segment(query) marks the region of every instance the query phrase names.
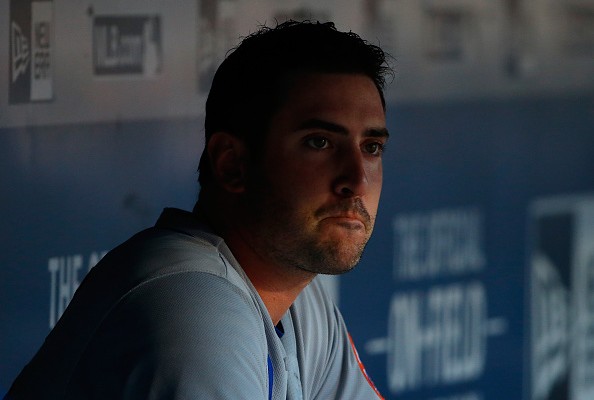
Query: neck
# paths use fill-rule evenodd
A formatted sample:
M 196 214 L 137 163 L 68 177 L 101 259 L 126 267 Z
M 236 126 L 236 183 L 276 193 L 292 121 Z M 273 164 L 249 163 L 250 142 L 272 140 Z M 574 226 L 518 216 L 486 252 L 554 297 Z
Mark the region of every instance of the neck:
M 222 237 L 257 291 L 267 309 L 273 323 L 277 325 L 301 292 L 317 274 L 292 267 L 276 264 L 272 260 L 265 258 L 251 246 L 249 239 L 251 235 L 248 229 L 244 229 L 236 222 L 241 220 L 232 213 L 224 213 L 217 211 L 222 209 L 231 210 L 235 208 L 215 207 L 208 207 L 204 204 L 199 204 L 194 208 L 194 212 L 211 225 L 215 232 Z
M 265 305 L 274 324 L 277 324 L 293 303 L 304 288 L 309 284 L 316 274 L 295 268 L 278 265 L 268 260 L 262 258 L 259 254 L 249 247 L 249 243 L 244 240 L 239 236 L 233 235 L 229 235 L 225 240 L 259 294 Z

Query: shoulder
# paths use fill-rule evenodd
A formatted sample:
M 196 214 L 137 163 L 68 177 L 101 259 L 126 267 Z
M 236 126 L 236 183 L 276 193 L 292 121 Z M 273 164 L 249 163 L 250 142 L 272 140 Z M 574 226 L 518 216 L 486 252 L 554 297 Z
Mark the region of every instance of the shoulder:
M 77 369 L 78 381 L 85 381 L 85 377 L 104 376 L 114 380 L 113 387 L 123 390 L 127 387 L 149 388 L 158 383 L 157 391 L 165 396 L 171 390 L 193 396 L 218 397 L 235 397 L 235 390 L 243 389 L 250 393 L 258 393 L 267 387 L 267 347 L 263 321 L 266 316 L 234 262 L 223 254 L 224 243 L 216 237 L 197 233 L 189 234 L 168 229 L 153 228 L 139 234 L 112 252 L 97 268 L 98 275 L 103 275 L 98 281 L 105 282 L 114 276 L 114 282 L 122 286 L 87 346 Z M 126 268 L 125 275 L 116 280 L 114 274 L 122 273 L 121 268 Z M 230 375 L 226 372 L 234 368 L 239 373 Z
M 103 393 L 107 390 L 106 398 L 120 398 L 125 389 L 136 386 L 140 389 L 157 390 L 166 397 L 167 391 L 175 390 L 192 395 L 203 393 L 205 398 L 241 398 L 228 391 L 246 389 L 246 393 L 265 393 L 267 382 L 266 340 L 262 320 L 263 312 L 238 271 L 213 243 L 206 239 L 169 230 L 152 228 L 138 234 L 112 251 L 87 275 L 64 314 L 20 379 L 27 391 L 36 390 L 31 382 L 40 380 L 48 384 L 34 386 L 43 387 L 48 399 L 67 390 L 76 398 L 85 398 L 91 393 Z M 234 385 L 224 385 L 225 373 L 231 364 L 239 371 L 233 379 Z M 57 360 L 60 368 L 47 368 Z M 103 376 L 98 383 L 95 376 Z
M 196 234 L 191 235 L 167 229 L 152 228 L 142 232 L 109 253 L 91 272 L 88 280 L 81 285 L 80 298 L 75 304 L 103 303 L 103 309 L 97 316 L 102 327 L 109 326 L 122 330 L 128 328 L 132 331 L 140 327 L 125 319 L 131 316 L 135 320 L 146 325 L 158 340 L 168 339 L 160 327 L 170 327 L 178 331 L 178 335 L 189 334 L 198 329 L 205 331 L 210 327 L 223 329 L 226 322 L 242 320 L 261 323 L 263 316 L 255 295 L 235 265 L 221 253 L 219 248 L 222 244 Z M 222 314 L 230 319 L 220 318 Z
M 115 268 L 119 269 L 120 275 L 123 271 L 132 279 L 148 278 L 169 273 L 192 270 L 208 272 L 218 275 L 224 276 L 226 266 L 217 247 L 223 242 L 216 243 L 207 235 L 202 236 L 198 234 L 191 235 L 170 229 L 156 228 L 150 228 L 137 234 L 108 253 L 97 266 L 107 270 Z
M 89 273 L 82 285 L 85 294 L 112 302 L 138 286 L 150 281 L 176 273 L 199 272 L 220 277 L 249 294 L 249 287 L 246 283 L 239 266 L 225 253 L 226 246 L 221 238 L 205 232 L 196 231 L 189 234 L 183 231 L 156 227 L 147 229 L 137 234 L 108 253 Z
M 126 294 L 110 311 L 97 331 L 95 337 L 109 337 L 108 331 L 117 331 L 122 339 L 129 335 L 128 339 L 144 346 L 155 346 L 155 351 L 160 351 L 162 345 L 167 352 L 179 350 L 204 354 L 210 345 L 232 340 L 243 333 L 248 332 L 258 338 L 264 338 L 263 315 L 251 297 L 222 277 L 199 271 L 186 271 L 169 274 L 145 281 Z
M 113 387 L 113 398 L 129 388 L 154 391 L 164 396 L 173 391 L 194 396 L 227 396 L 242 388 L 253 393 L 265 392 L 267 381 L 267 347 L 262 316 L 249 297 L 222 277 L 202 272 L 189 271 L 171 274 L 147 281 L 136 287 L 122 299 L 103 321 L 86 348 L 72 380 L 75 384 L 74 390 L 81 386 L 97 385 Z M 103 376 L 102 382 L 96 382 L 95 376 Z M 103 390 L 98 386 L 92 390 Z

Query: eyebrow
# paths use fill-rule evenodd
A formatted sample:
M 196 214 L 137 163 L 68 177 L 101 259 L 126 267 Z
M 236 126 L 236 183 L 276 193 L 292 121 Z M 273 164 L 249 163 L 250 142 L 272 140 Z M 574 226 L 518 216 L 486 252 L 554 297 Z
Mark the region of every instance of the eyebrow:
M 321 119 L 314 118 L 305 121 L 298 126 L 297 130 L 321 129 L 327 131 L 344 135 L 348 135 L 348 129 L 341 125 Z M 364 135 L 367 137 L 378 137 L 389 138 L 389 133 L 386 127 L 379 127 L 377 128 L 370 128 L 365 131 Z

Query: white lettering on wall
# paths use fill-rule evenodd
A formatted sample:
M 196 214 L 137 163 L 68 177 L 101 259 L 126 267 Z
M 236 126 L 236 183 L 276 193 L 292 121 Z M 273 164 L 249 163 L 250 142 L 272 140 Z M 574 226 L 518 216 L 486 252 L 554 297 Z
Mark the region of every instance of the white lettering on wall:
M 483 235 L 482 216 L 477 209 L 439 210 L 428 213 L 399 215 L 393 220 L 394 242 L 393 274 L 395 279 L 413 281 L 441 276 L 458 276 L 462 274 L 481 270 L 485 264 L 485 257 L 482 248 Z
M 92 252 L 86 264 L 86 269 L 82 269 L 85 264 L 83 255 L 78 254 L 65 256 L 53 257 L 48 260 L 48 271 L 50 275 L 49 327 L 53 328 L 65 310 L 79 286 L 85 274 L 99 262 L 99 261 L 107 252 Z
M 546 256 L 538 254 L 532 260 L 533 275 L 531 285 L 533 299 L 531 312 L 532 324 L 532 345 L 533 349 L 532 360 L 532 397 L 536 399 L 544 399 L 554 386 L 567 372 L 569 363 L 568 356 L 568 321 L 569 295 L 568 290 L 563 284 L 557 270 Z
M 476 281 L 465 284 L 457 283 L 445 286 L 434 286 L 426 292 L 419 291 L 395 294 L 391 302 L 388 332 L 388 381 L 391 392 L 399 393 L 425 386 L 431 386 L 439 384 L 451 384 L 473 380 L 481 376 L 484 370 L 486 354 L 486 336 L 490 334 L 487 313 L 487 300 L 485 290 L 481 282 Z
M 393 220 L 394 245 L 393 254 L 393 277 L 396 282 L 404 284 L 393 294 L 388 313 L 388 333 L 386 337 L 375 338 L 367 342 L 365 348 L 369 355 L 387 354 L 387 379 L 390 392 L 398 397 L 404 393 L 440 386 L 445 387 L 476 382 L 482 378 L 485 372 L 489 337 L 506 334 L 508 328 L 506 318 L 488 316 L 488 296 L 487 289 L 481 279 L 487 263 L 484 247 L 484 217 L 480 210 L 474 207 L 434 210 L 396 215 Z M 441 400 L 467 400 L 482 399 L 481 391 L 470 391 L 450 393 Z
M 142 65 L 143 58 L 143 46 L 142 37 L 137 35 L 126 35 L 121 33 L 117 25 L 99 26 L 95 27 L 95 34 L 98 38 L 97 42 L 96 61 L 97 65 L 101 67 L 132 66 Z

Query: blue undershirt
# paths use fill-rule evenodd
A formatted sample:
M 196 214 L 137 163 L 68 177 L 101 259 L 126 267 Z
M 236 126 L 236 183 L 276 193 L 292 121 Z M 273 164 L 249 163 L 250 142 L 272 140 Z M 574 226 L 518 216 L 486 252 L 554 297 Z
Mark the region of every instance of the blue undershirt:
M 270 355 L 269 354 L 267 359 L 268 363 L 268 367 L 269 387 L 269 400 L 272 400 L 273 387 L 274 377 L 274 371 L 272 361 L 270 357 Z M 275 327 L 276 334 L 277 334 L 280 339 L 284 334 L 284 329 L 282 325 L 282 322 L 279 322 Z

